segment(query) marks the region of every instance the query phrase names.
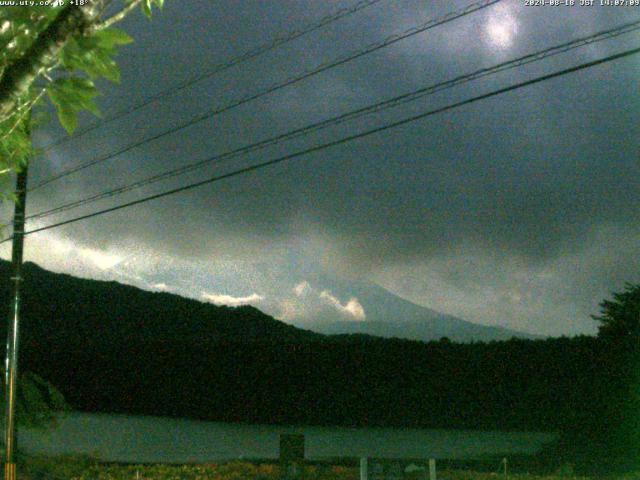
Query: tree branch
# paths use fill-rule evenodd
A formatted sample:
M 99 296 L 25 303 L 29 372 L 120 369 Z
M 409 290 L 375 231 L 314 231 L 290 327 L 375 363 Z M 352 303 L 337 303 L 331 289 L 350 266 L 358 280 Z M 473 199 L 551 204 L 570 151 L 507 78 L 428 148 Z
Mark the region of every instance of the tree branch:
M 46 90 L 42 88 L 38 95 L 32 100 L 24 105 L 17 107 L 16 112 L 21 113 L 15 121 L 13 125 L 0 139 L 1 140 L 6 138 L 13 133 L 20 123 L 27 115 L 31 113 L 32 107 L 41 99 L 44 94 Z M 0 176 L 2 173 L 0 170 Z
M 34 42 L 21 58 L 17 59 L 4 70 L 4 74 L 0 80 L 0 119 L 8 116 L 15 107 L 18 100 L 29 88 L 33 82 L 43 70 L 56 61 L 59 52 L 73 35 L 81 34 L 89 28 L 97 15 L 97 10 L 95 2 L 89 2 L 83 6 L 69 5 L 61 11 L 55 19 L 38 36 Z
M 95 30 L 100 30 L 111 27 L 113 25 L 121 21 L 143 1 L 141 0 L 134 0 L 125 7 L 117 13 L 112 16 L 104 21 L 96 24 L 91 28 Z

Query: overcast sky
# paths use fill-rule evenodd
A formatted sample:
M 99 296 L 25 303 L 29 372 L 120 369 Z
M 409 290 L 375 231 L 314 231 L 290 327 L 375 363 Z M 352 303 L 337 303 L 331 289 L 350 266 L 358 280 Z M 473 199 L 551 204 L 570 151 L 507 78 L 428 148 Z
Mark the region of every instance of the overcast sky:
M 596 325 L 588 316 L 598 312 L 598 303 L 628 282 L 640 282 L 640 160 L 638 120 L 640 113 L 640 54 L 509 93 L 248 174 L 32 236 L 27 239 L 27 258 L 51 269 L 89 277 L 106 278 L 226 303 L 263 300 L 278 293 L 284 319 L 287 296 L 319 270 L 327 278 L 376 283 L 413 302 L 472 321 L 548 335 L 595 333 Z M 32 192 L 27 209 L 34 213 L 403 93 L 639 18 L 640 7 L 526 6 L 524 0 L 504 0 L 492 6 L 337 67 Z M 374 5 L 72 141 L 66 142 L 33 161 L 30 183 L 153 134 L 232 101 L 468 4 L 464 1 L 383 0 Z M 150 21 L 137 13 L 121 24 L 137 41 L 121 49 L 122 84 L 102 84 L 101 108 L 107 115 L 205 71 L 281 34 L 306 25 L 356 2 L 306 0 L 168 0 L 165 9 Z M 32 223 L 32 227 L 45 225 L 314 145 L 557 70 L 640 46 L 640 35 L 635 32 L 445 91 L 397 108 L 56 216 Z M 36 133 L 37 144 L 45 145 L 64 133 L 52 125 Z M 346 309 L 350 299 L 330 297 Z

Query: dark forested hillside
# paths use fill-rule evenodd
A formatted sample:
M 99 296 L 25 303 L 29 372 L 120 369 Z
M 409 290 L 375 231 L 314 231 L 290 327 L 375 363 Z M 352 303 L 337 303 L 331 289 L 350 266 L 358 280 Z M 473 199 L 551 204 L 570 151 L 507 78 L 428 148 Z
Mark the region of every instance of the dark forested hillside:
M 32 263 L 24 265 L 23 318 L 22 340 L 25 344 L 99 346 L 122 344 L 133 345 L 159 341 L 197 343 L 225 340 L 262 341 L 304 341 L 320 336 L 278 321 L 250 306 L 234 307 L 218 306 L 162 292 L 150 292 L 118 283 L 82 279 L 63 274 L 49 272 Z M 0 306 L 4 315 L 10 304 L 10 264 L 0 261 L 0 298 L 6 299 Z
M 430 343 L 356 335 L 326 337 L 290 327 L 250 307 L 234 308 L 218 307 L 164 293 L 152 293 L 110 282 L 99 282 L 53 274 L 30 264 L 26 265 L 21 368 L 40 374 L 59 388 L 73 407 L 82 410 L 180 416 L 226 421 L 358 425 L 398 425 L 432 427 L 549 430 L 580 428 L 604 436 L 599 419 L 620 416 L 638 357 L 631 343 L 612 343 L 589 337 L 460 344 L 443 341 Z M 8 305 L 8 265 L 2 262 L 0 290 L 4 305 Z

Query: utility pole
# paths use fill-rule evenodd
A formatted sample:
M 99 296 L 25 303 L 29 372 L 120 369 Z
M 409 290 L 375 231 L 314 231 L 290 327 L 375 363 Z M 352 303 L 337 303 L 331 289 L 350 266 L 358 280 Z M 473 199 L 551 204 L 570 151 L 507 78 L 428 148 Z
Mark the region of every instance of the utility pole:
M 12 275 L 13 293 L 11 313 L 8 323 L 5 368 L 5 416 L 4 420 L 5 430 L 5 455 L 4 480 L 16 480 L 16 434 L 15 409 L 17 382 L 19 334 L 19 324 L 21 304 L 21 292 L 23 252 L 28 168 L 26 164 L 17 175 L 16 182 L 16 202 L 14 207 L 12 253 Z

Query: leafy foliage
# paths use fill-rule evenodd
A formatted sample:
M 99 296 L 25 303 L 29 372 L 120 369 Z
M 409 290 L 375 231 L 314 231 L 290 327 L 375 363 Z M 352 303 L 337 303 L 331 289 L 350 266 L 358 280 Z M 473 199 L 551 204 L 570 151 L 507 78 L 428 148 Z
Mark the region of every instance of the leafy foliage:
M 58 414 L 67 410 L 68 406 L 61 392 L 50 383 L 46 381 L 41 377 L 33 373 L 26 373 L 21 376 L 19 383 L 16 408 L 17 424 L 23 427 L 38 428 L 44 428 L 54 423 Z M 0 392 L 0 404 L 4 405 L 4 397 L 5 391 L 3 388 Z
M 38 70 L 37 81 L 33 82 L 25 92 L 20 94 L 12 111 L 0 119 L 0 178 L 6 179 L 7 173 L 19 170 L 29 156 L 33 154 L 28 123 L 31 111 L 48 97 L 55 108 L 61 125 L 71 134 L 78 126 L 77 114 L 85 109 L 99 115 L 94 98 L 100 94 L 94 82 L 100 78 L 119 83 L 120 73 L 115 59 L 119 46 L 132 42 L 132 38 L 123 31 L 110 26 L 113 22 L 108 20 L 103 23 L 101 18 L 97 18 L 92 26 L 70 36 L 55 58 L 49 58 L 48 63 Z M 19 62 L 29 61 L 30 49 L 52 23 L 69 5 L 64 6 L 57 2 L 52 2 L 50 6 L 31 6 L 3 7 L 0 11 L 0 79 L 9 75 Z M 123 13 L 128 13 L 128 8 L 139 5 L 144 15 L 151 16 L 152 7 L 162 8 L 164 0 L 124 0 Z M 7 185 L 0 185 L 0 193 L 6 196 L 9 189 Z
M 92 78 L 102 77 L 117 83 L 120 78 L 119 70 L 114 59 L 117 46 L 130 43 L 134 40 L 122 30 L 113 28 L 99 31 L 91 37 L 72 38 L 63 49 L 61 56 L 61 65 L 69 71 L 78 70 L 84 71 Z
M 603 337 L 624 337 L 640 339 L 640 284 L 627 284 L 624 291 L 613 294 L 613 299 L 604 301 L 600 304 L 601 314 L 597 316 L 592 316 L 595 320 L 600 322 L 599 331 L 599 335 Z
M 77 113 L 84 109 L 88 110 L 96 115 L 100 115 L 97 107 L 92 99 L 99 94 L 93 82 L 85 78 L 79 77 L 61 77 L 52 82 L 47 89 L 49 97 L 57 109 L 58 117 L 60 122 L 67 131 L 72 132 L 77 127 Z
M 152 5 L 156 5 L 157 7 L 161 9 L 162 8 L 164 4 L 164 0 L 143 0 L 141 4 L 141 7 L 144 14 L 149 18 L 151 18 L 152 12 Z

